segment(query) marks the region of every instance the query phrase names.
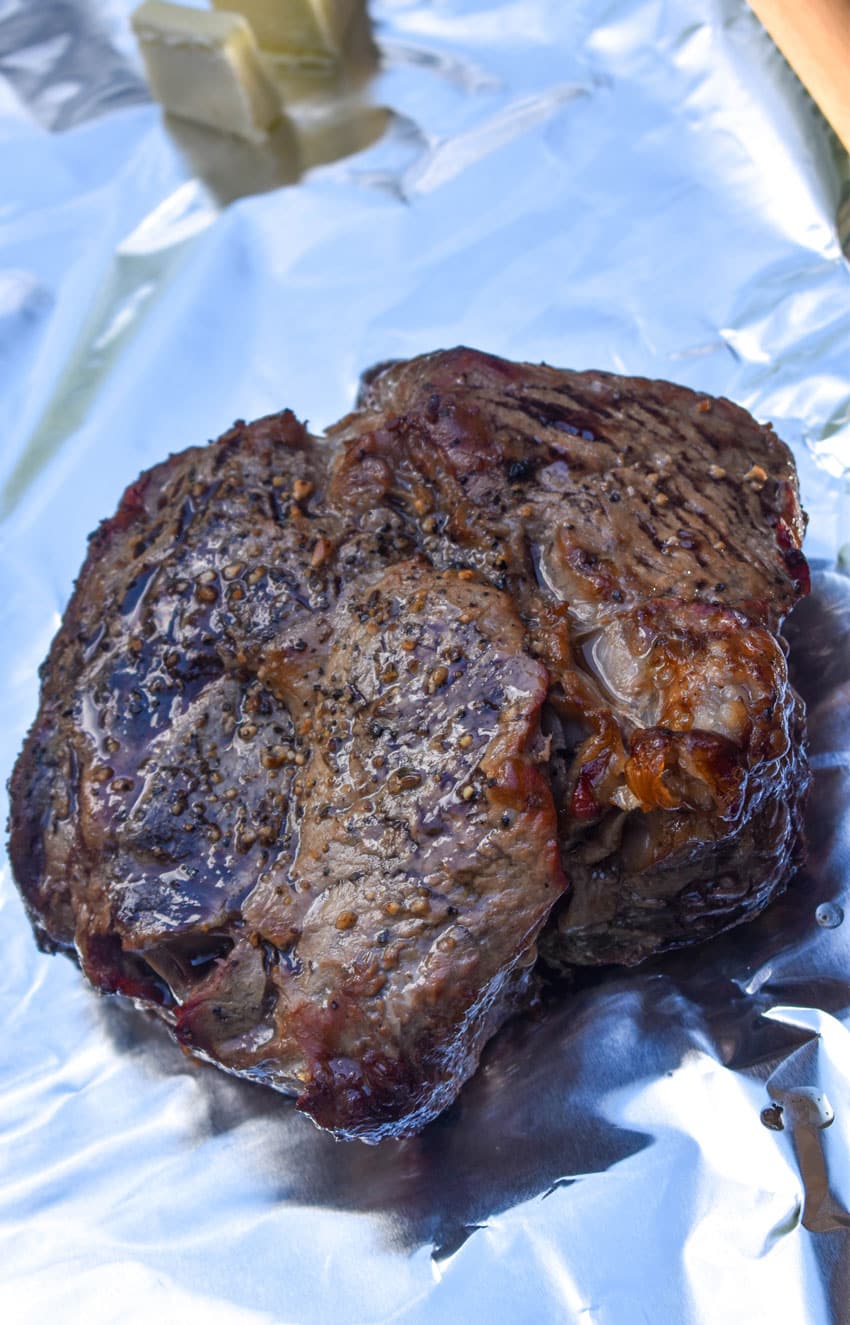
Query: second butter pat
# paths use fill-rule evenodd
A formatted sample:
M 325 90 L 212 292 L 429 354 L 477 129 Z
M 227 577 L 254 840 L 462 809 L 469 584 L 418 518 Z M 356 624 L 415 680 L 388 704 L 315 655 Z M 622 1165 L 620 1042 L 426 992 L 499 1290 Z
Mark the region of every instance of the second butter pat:
M 146 0 L 133 14 L 131 21 L 144 60 L 150 90 L 158 102 L 171 114 L 253 141 L 261 140 L 281 113 L 279 97 L 265 71 L 252 29 L 242 15 L 201 10 L 160 0 Z
M 355 11 L 361 4 L 361 0 L 212 0 L 214 7 L 222 11 L 233 11 L 243 16 L 251 26 L 260 46 L 271 54 L 294 60 L 333 60 L 340 54 Z

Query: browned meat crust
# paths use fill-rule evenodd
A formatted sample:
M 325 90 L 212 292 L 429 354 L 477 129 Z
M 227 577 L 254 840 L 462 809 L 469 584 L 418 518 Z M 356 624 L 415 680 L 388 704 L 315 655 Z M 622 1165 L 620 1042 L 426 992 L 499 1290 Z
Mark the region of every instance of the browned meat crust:
M 484 1041 L 529 994 L 538 941 L 548 964 L 627 962 L 710 935 L 761 910 L 793 870 L 806 777 L 801 713 L 775 632 L 807 584 L 796 477 L 788 448 L 736 406 L 663 383 L 509 363 L 465 349 L 389 365 L 367 377 L 358 410 L 317 441 L 288 412 L 233 429 L 212 446 L 184 451 L 141 476 L 97 533 L 43 672 L 41 708 L 12 778 L 11 861 L 40 943 L 74 952 L 95 987 L 127 994 L 159 1012 L 189 1051 L 298 1095 L 299 1106 L 336 1134 L 374 1140 L 415 1131 L 449 1103 L 476 1065 Z

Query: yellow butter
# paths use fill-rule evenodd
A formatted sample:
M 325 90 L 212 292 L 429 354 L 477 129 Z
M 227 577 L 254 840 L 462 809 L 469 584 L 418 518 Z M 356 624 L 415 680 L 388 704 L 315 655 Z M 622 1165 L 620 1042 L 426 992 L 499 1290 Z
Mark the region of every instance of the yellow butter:
M 377 71 L 379 57 L 367 11 L 359 2 L 344 40 L 344 46 L 335 60 L 296 60 L 268 52 L 264 56 L 266 70 L 273 82 L 284 107 L 332 105 L 358 94 Z
M 131 21 L 144 61 L 149 85 L 154 98 L 172 114 L 251 141 L 262 140 L 270 126 L 280 117 L 280 99 L 265 71 L 254 35 L 244 16 L 196 9 L 162 0 L 147 0 L 133 13 Z
M 353 102 L 340 102 L 333 110 L 317 113 L 304 113 L 292 118 L 298 143 L 301 169 L 305 171 L 355 154 L 368 148 L 384 134 L 392 114 L 386 107 L 360 104 Z
M 292 124 L 285 115 L 262 140 L 253 142 L 218 132 L 183 118 L 166 116 L 166 124 L 170 135 L 185 158 L 194 176 L 202 180 L 220 204 L 226 205 L 242 197 L 261 194 L 296 182 L 301 172 L 299 147 Z
M 274 55 L 296 61 L 335 60 L 343 49 L 346 35 L 356 10 L 363 7 L 362 0 L 212 0 L 215 9 L 235 11 L 248 21 L 261 47 Z

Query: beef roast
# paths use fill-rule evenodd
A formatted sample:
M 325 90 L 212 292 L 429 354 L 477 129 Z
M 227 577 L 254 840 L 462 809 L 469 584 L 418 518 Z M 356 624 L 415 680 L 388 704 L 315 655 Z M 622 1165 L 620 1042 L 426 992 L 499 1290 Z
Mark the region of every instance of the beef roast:
M 801 706 L 789 684 L 777 627 L 807 585 L 796 477 L 788 448 L 736 406 L 665 383 L 508 363 L 467 349 L 382 366 L 366 377 L 356 412 L 316 440 L 288 412 L 233 429 L 214 444 L 181 452 L 140 477 L 96 535 L 42 674 L 41 708 L 13 774 L 10 857 L 40 945 L 73 953 L 96 988 L 124 993 L 161 1015 L 188 1051 L 297 1095 L 299 1106 L 336 1135 L 374 1140 L 415 1131 L 453 1100 L 492 1032 L 533 990 L 538 950 L 548 967 L 636 960 L 711 935 L 760 911 L 793 872 L 807 780 Z

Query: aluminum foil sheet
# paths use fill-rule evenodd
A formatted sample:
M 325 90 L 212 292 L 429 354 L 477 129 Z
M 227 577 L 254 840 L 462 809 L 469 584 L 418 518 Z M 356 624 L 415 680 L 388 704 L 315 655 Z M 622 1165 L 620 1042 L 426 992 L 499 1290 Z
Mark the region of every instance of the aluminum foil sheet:
M 742 0 L 374 0 L 378 65 L 344 74 L 340 88 L 308 93 L 266 151 L 253 156 L 164 120 L 148 101 L 129 30 L 127 0 L 0 0 L 0 760 L 5 778 L 36 708 L 37 672 L 84 554 L 86 536 L 144 465 L 284 404 L 320 428 L 350 408 L 359 372 L 375 361 L 463 342 L 512 357 L 666 377 L 740 401 L 794 445 L 811 520 L 808 551 L 821 567 L 814 594 L 789 626 L 795 675 L 810 705 L 814 779 L 807 870 L 763 919 L 705 947 L 628 973 L 604 973 L 498 1035 L 455 1108 L 416 1139 L 369 1148 L 320 1135 L 284 1098 L 193 1064 L 135 1009 L 93 995 L 68 961 L 38 955 L 7 869 L 2 878 L 0 1090 L 0 1318 L 11 1325 L 205 1320 L 210 1325 L 545 1321 L 703 1325 L 850 1322 L 850 795 L 850 581 L 839 572 L 850 525 L 845 474 L 850 464 L 850 273 L 842 245 L 850 228 L 847 159 Z

